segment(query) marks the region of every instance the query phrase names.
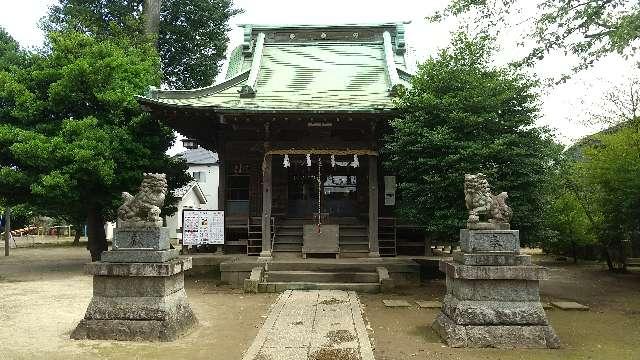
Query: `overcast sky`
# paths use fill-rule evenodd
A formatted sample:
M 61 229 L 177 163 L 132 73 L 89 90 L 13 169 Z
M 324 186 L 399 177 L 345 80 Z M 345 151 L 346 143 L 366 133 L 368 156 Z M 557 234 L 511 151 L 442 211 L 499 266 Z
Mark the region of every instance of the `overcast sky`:
M 456 24 L 452 21 L 442 24 L 428 24 L 423 18 L 446 5 L 447 0 L 396 0 L 391 2 L 375 0 L 335 0 L 313 1 L 289 0 L 235 0 L 236 6 L 245 12 L 232 19 L 231 49 L 242 42 L 242 31 L 235 26 L 243 23 L 306 24 L 392 22 L 401 21 L 412 21 L 407 27 L 407 44 L 410 50 L 408 55 L 415 61 L 422 61 L 448 44 L 450 31 Z M 603 93 L 616 84 L 622 84 L 628 76 L 636 70 L 632 61 L 624 61 L 620 56 L 609 56 L 601 61 L 593 68 L 578 74 L 565 84 L 551 88 L 543 89 L 543 110 L 539 124 L 557 129 L 558 140 L 568 143 L 596 130 L 583 124 L 587 113 L 597 111 Z M 25 47 L 42 45 L 43 35 L 37 26 L 39 20 L 56 0 L 0 0 L 0 24 Z M 573 59 L 557 55 L 550 57 L 535 68 L 536 74 L 542 78 L 562 74 L 570 68 Z M 509 33 L 510 37 L 502 41 L 501 58 L 506 59 L 522 53 L 523 49 L 515 47 L 515 42 L 521 35 L 514 31 Z M 179 151 L 179 146 L 170 152 Z

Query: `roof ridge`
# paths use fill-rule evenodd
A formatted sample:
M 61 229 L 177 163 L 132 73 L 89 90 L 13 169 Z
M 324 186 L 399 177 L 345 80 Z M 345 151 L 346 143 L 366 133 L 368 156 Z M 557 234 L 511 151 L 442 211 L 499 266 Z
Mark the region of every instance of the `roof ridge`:
M 266 29 L 282 29 L 303 28 L 307 29 L 320 28 L 329 28 L 352 27 L 387 27 L 396 26 L 399 24 L 411 24 L 411 20 L 403 20 L 405 21 L 385 22 L 359 23 L 336 23 L 332 24 L 328 23 L 320 24 L 256 24 L 248 23 L 238 24 L 239 27 L 245 27 L 250 26 L 253 30 Z
M 158 89 L 151 85 L 146 96 L 138 96 L 142 98 L 155 99 L 164 98 L 166 94 L 174 98 L 183 98 L 207 96 L 217 92 L 225 90 L 236 85 L 243 80 L 243 76 L 248 78 L 250 70 L 246 70 L 233 77 L 214 84 L 209 86 L 200 88 L 179 90 L 175 89 L 169 90 L 164 90 Z

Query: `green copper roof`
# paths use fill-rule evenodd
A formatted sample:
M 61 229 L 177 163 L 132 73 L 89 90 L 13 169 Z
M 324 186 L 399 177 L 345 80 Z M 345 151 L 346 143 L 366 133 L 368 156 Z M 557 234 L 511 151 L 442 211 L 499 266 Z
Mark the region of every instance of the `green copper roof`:
M 310 27 L 302 33 L 291 32 L 286 26 L 274 27 L 273 33 L 262 27 L 259 32 L 247 24 L 245 36 L 247 42 L 232 52 L 225 82 L 207 88 L 182 91 L 151 91 L 148 97 L 140 97 L 139 102 L 176 107 L 190 107 L 238 111 L 380 111 L 393 109 L 393 101 L 390 92 L 393 84 L 389 71 L 396 71 L 402 85 L 408 86 L 403 55 L 395 51 L 387 56 L 390 51 L 390 44 L 386 49 L 382 34 L 392 24 L 385 24 L 377 28 L 368 28 L 360 40 L 349 28 L 345 33 L 345 27 Z M 390 38 L 398 39 L 395 33 L 391 36 L 385 34 L 388 45 Z M 319 41 L 321 36 L 328 41 Z M 340 40 L 346 37 L 348 41 Z

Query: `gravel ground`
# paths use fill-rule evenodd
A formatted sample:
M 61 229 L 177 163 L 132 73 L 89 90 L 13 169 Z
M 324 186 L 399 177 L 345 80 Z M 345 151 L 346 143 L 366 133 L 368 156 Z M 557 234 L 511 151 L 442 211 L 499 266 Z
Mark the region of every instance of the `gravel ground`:
M 75 341 L 69 339 L 69 333 L 83 316 L 91 295 L 91 278 L 83 274 L 82 267 L 90 258 L 85 248 L 68 246 L 12 249 L 10 258 L 0 257 L 0 359 L 241 359 L 265 320 L 269 305 L 275 301 L 277 294 L 247 295 L 220 285 L 217 280 L 187 279 L 186 288 L 191 304 L 201 324 L 191 333 L 173 343 L 137 343 L 102 341 Z M 400 291 L 395 294 L 359 294 L 377 360 L 436 359 L 613 359 L 620 360 L 640 358 L 640 271 L 629 274 L 610 274 L 601 264 L 574 264 L 559 263 L 537 256 L 537 261 L 550 268 L 551 279 L 542 283 L 543 300 L 574 300 L 590 306 L 589 312 L 568 312 L 555 309 L 548 310 L 549 318 L 561 339 L 564 348 L 557 350 L 450 349 L 443 346 L 430 327 L 438 311 L 413 306 L 409 308 L 384 308 L 381 299 L 430 300 L 440 299 L 445 292 L 443 280 L 434 280 L 420 287 Z
M 192 306 L 198 317 L 200 324 L 194 331 L 174 343 L 137 343 L 106 341 L 77 341 L 69 339 L 70 332 L 83 316 L 91 296 L 92 288 L 91 277 L 83 274 L 82 267 L 89 259 L 87 249 L 61 246 L 61 248 L 42 248 L 14 249 L 10 258 L 0 257 L 0 359 L 231 359 L 240 359 L 259 330 L 269 306 L 275 299 L 275 294 L 263 294 L 246 296 L 240 292 L 217 286 L 218 281 L 188 279 L 186 289 Z
M 547 310 L 549 320 L 561 339 L 562 349 L 550 350 L 451 349 L 442 345 L 439 338 L 430 327 L 439 311 L 430 309 L 419 309 L 413 300 L 441 300 L 445 292 L 444 280 L 433 280 L 419 288 L 414 288 L 395 294 L 361 294 L 360 299 L 364 306 L 374 347 L 374 354 L 377 360 L 436 359 L 466 360 L 495 359 L 505 360 L 516 359 L 543 359 L 574 360 L 597 359 L 640 360 L 640 272 L 625 274 L 611 274 L 600 264 L 583 264 L 577 265 L 554 262 L 537 255 L 535 261 L 550 268 L 550 280 L 542 282 L 541 293 L 543 301 L 567 300 L 580 302 L 592 308 L 588 312 L 553 309 Z M 412 302 L 411 308 L 385 308 L 381 299 L 403 299 Z

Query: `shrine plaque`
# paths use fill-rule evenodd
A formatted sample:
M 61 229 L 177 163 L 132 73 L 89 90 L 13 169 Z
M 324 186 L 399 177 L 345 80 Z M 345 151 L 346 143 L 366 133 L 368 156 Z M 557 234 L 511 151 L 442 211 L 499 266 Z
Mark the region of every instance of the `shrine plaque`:
M 460 229 L 460 247 L 463 253 L 520 253 L 519 230 L 478 230 Z

